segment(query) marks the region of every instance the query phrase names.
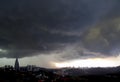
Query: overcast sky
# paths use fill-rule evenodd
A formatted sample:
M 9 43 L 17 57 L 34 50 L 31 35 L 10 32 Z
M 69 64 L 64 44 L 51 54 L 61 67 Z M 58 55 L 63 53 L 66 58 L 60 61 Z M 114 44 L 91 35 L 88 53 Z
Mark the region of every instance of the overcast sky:
M 14 63 L 14 58 L 19 57 L 21 62 L 21 65 L 33 64 L 46 67 L 52 67 L 52 62 L 58 62 L 70 60 L 80 59 L 93 58 L 97 57 L 98 58 L 116 57 L 119 55 L 120 49 L 120 36 L 119 38 L 120 32 L 120 5 L 119 7 L 120 1 L 118 0 L 0 0 L 0 63 L 1 67 L 2 66 L 6 64 L 10 64 L 13 65 Z

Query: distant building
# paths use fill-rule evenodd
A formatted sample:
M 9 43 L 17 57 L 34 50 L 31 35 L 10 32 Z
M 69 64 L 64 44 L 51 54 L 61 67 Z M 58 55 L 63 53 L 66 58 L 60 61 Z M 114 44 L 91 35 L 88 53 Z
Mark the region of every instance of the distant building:
M 16 71 L 19 71 L 20 67 L 19 69 L 19 63 L 18 58 L 16 58 L 14 67 Z
M 35 71 L 33 70 L 37 67 L 34 65 L 27 65 L 27 71 Z
M 27 67 L 26 66 L 22 66 L 21 68 L 20 66 L 20 71 L 23 72 L 27 72 Z
M 6 71 L 12 71 L 13 70 L 13 66 L 9 65 L 6 65 L 2 68 Z

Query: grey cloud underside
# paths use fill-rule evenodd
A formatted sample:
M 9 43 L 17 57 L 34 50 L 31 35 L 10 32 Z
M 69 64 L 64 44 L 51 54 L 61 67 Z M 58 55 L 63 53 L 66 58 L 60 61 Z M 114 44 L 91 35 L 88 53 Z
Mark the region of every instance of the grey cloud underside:
M 108 39 L 110 32 L 113 32 L 112 27 L 108 34 L 103 34 L 110 28 L 108 27 L 104 30 L 102 26 L 102 33 L 106 40 L 102 38 L 101 42 L 95 38 L 92 44 L 91 39 L 87 38 L 90 32 L 90 30 L 95 28 L 97 27 L 91 27 L 96 25 L 94 24 L 102 24 L 102 22 L 101 21 L 109 19 L 111 19 L 119 17 L 120 12 L 119 10 L 120 6 L 119 5 L 120 1 L 118 0 L 88 0 L 36 0 L 1 0 L 0 3 L 0 48 L 8 51 L 5 53 L 0 52 L 0 57 L 21 57 L 32 56 L 40 54 L 47 54 L 52 53 L 58 51 L 58 53 L 63 52 L 65 52 L 64 48 L 71 45 L 81 44 L 83 45 L 80 45 L 76 46 L 74 54 L 76 53 L 81 55 L 81 50 L 79 50 L 79 47 L 83 47 L 87 50 L 92 52 L 96 52 L 108 54 L 112 49 L 113 48 L 117 48 L 115 47 L 117 46 L 113 47 L 115 42 L 115 45 L 119 44 L 119 38 L 115 41 L 112 40 L 115 38 Z M 109 46 L 105 47 L 107 46 L 106 41 L 109 41 Z M 116 38 L 120 35 L 116 34 Z M 82 56 L 86 56 L 84 55 L 82 50 Z M 96 44 L 93 43 L 97 40 Z M 107 23 L 107 26 L 109 26 L 109 23 Z M 102 44 L 100 43 L 105 44 L 105 45 L 100 45 Z M 101 25 L 98 27 L 101 28 Z M 91 36 L 89 37 L 93 37 L 95 36 Z M 98 48 L 95 47 L 97 46 Z

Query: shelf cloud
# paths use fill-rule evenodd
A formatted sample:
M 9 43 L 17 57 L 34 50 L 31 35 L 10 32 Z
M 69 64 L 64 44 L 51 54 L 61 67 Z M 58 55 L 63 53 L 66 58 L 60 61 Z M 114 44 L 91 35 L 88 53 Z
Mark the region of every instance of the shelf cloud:
M 120 1 L 118 0 L 1 0 L 0 3 L 0 57 L 14 58 L 17 57 L 21 58 L 26 57 L 40 55 L 42 54 L 47 55 L 54 53 L 58 54 L 62 54 L 59 56 L 64 59 L 72 59 L 80 57 L 80 58 L 93 57 L 100 57 L 115 56 L 119 54 L 120 46 L 120 37 L 119 39 L 120 31 L 120 5 L 119 7 Z

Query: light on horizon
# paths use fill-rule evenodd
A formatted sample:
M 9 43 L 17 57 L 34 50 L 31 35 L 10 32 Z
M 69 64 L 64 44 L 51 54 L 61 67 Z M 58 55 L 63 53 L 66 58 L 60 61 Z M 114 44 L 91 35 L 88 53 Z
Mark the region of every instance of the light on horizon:
M 83 67 L 112 67 L 119 66 L 120 64 L 120 60 L 117 56 L 117 58 L 112 57 L 114 58 L 94 58 L 84 59 L 80 59 L 74 60 L 63 62 L 57 62 L 53 64 L 58 68 L 69 67 L 76 67 L 74 68 Z

